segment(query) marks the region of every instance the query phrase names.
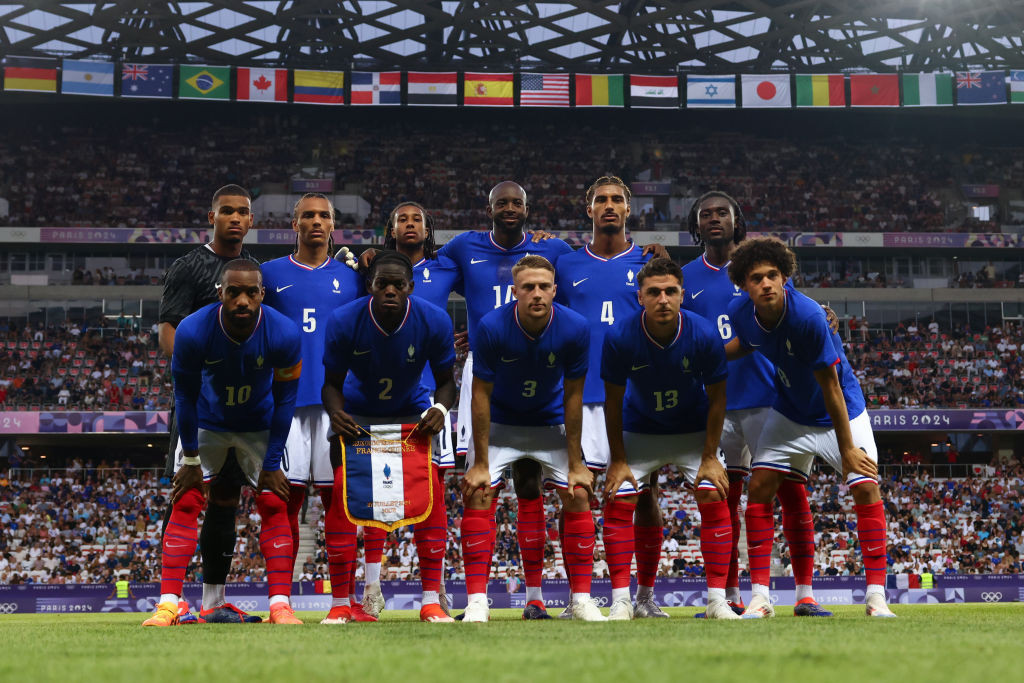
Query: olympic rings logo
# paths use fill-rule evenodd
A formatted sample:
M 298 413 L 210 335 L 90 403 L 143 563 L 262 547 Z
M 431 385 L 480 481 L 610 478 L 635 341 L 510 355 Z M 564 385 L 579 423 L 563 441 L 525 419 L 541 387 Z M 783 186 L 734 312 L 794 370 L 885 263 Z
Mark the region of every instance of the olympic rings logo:
M 18 611 L 18 607 L 17 603 L 0 603 L 0 613 L 6 614 L 10 614 L 14 613 Z
M 235 601 L 234 604 L 242 610 L 247 612 L 257 610 L 257 602 L 253 600 L 242 600 L 240 601 Z
M 607 606 L 609 601 L 607 597 L 601 596 L 596 596 L 592 598 L 596 605 L 601 607 Z
M 986 602 L 997 602 L 1001 600 L 1002 596 L 1002 592 L 981 592 L 981 599 Z

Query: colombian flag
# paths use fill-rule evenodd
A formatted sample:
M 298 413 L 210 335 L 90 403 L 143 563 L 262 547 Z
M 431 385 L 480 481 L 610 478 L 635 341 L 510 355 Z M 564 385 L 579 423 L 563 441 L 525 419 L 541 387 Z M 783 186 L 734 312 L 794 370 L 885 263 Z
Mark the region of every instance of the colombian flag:
M 344 105 L 344 72 L 331 71 L 294 70 L 294 87 L 293 102 L 332 105 Z
M 796 101 L 798 107 L 844 107 L 846 103 L 845 86 L 845 77 L 840 74 L 825 74 L 803 75 L 797 74 L 796 79 L 797 96 Z
M 5 72 L 4 91 L 44 92 L 57 93 L 57 63 L 54 59 L 36 58 L 7 57 L 5 61 Z
M 624 107 L 624 77 L 620 75 L 603 75 L 575 74 L 575 103 L 577 107 Z
M 501 73 L 491 74 L 466 72 L 464 79 L 464 104 L 468 106 L 513 106 L 514 100 L 514 75 L 510 73 Z
M 413 431 L 415 424 L 389 424 L 362 427 L 362 436 L 349 444 L 341 443 L 344 499 L 346 516 L 354 524 L 391 530 L 423 521 L 430 514 L 432 506 L 432 491 L 435 481 L 431 468 L 431 446 L 433 438 L 422 431 Z

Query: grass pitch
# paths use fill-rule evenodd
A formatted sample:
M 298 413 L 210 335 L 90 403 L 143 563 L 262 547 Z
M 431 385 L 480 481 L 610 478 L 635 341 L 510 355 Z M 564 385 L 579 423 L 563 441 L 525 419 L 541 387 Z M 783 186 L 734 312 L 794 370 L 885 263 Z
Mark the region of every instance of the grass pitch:
M 901 681 L 1013 680 L 1020 674 L 1021 628 L 1024 606 L 1016 604 L 977 605 L 895 605 L 899 619 L 868 619 L 861 606 L 837 607 L 834 619 L 793 619 L 788 607 L 779 608 L 775 620 L 720 622 L 693 619 L 694 608 L 669 609 L 673 619 L 593 624 L 566 621 L 522 622 L 519 610 L 493 610 L 490 624 L 420 624 L 415 612 L 387 612 L 381 623 L 319 626 L 323 613 L 300 613 L 306 626 L 240 625 L 201 625 L 163 629 L 142 629 L 143 614 L 15 615 L 0 617 L 0 680 L 176 681 L 399 681 L 582 681 L 780 681 Z

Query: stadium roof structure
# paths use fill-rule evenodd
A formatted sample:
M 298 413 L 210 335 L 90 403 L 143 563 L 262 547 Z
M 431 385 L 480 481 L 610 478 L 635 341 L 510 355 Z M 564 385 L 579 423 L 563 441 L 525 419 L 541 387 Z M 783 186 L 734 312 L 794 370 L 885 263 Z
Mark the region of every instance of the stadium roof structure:
M 78 3 L 32 0 L 17 2 L 0 1 L 0 56 L 58 56 L 81 59 L 276 66 L 309 68 L 430 69 L 550 69 L 591 72 L 661 72 L 679 70 L 718 73 L 787 71 L 876 71 L 1018 67 L 1024 59 L 1024 2 L 1013 0 L 761 0 L 682 2 L 635 0 L 554 2 L 406 0 L 230 0 L 219 2 L 147 2 L 143 0 Z

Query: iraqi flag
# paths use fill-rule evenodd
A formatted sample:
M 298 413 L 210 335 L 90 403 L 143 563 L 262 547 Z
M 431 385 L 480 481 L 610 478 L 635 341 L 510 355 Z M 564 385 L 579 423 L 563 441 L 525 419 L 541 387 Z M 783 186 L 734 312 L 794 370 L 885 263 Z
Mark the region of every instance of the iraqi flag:
M 364 435 L 348 444 L 342 443 L 343 490 L 346 515 L 353 524 L 381 528 L 388 531 L 423 521 L 431 513 L 434 479 L 431 470 L 431 435 L 413 430 L 415 424 L 389 424 L 361 427 Z
M 254 68 L 238 67 L 237 72 L 236 100 L 243 101 L 278 102 L 286 103 L 288 99 L 287 94 L 287 85 L 288 73 L 287 69 Z
M 792 108 L 790 84 L 790 76 L 786 74 L 777 74 L 757 75 L 743 74 L 741 78 L 742 100 L 742 108 Z

